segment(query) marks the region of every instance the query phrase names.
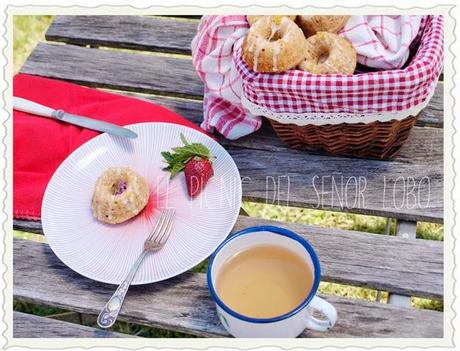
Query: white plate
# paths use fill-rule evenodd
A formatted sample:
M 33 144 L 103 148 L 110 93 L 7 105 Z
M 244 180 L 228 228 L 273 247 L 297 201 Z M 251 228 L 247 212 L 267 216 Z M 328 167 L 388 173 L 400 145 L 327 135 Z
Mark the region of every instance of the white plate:
M 42 206 L 42 226 L 49 244 L 56 255 L 73 270 L 91 279 L 112 284 L 120 284 L 143 249 L 143 244 L 160 212 L 159 208 L 176 208 L 176 217 L 170 238 L 161 250 L 146 257 L 132 284 L 144 284 L 160 281 L 177 275 L 190 269 L 209 256 L 227 236 L 235 224 L 241 204 L 241 184 L 239 172 L 233 160 L 226 150 L 215 141 L 202 133 L 187 127 L 165 123 L 142 123 L 127 126 L 138 134 L 137 139 L 127 139 L 103 134 L 87 142 L 72 153 L 59 167 L 48 184 Z M 146 210 L 131 220 L 117 225 L 102 224 L 93 217 L 91 209 L 91 199 L 96 180 L 108 167 L 129 166 L 149 182 L 153 206 L 147 205 Z M 165 165 L 160 152 L 182 145 L 180 133 L 184 134 L 188 142 L 200 142 L 207 146 L 214 157 L 213 162 L 214 175 L 198 198 L 190 200 L 187 194 L 183 172 L 170 181 L 168 172 L 161 170 Z

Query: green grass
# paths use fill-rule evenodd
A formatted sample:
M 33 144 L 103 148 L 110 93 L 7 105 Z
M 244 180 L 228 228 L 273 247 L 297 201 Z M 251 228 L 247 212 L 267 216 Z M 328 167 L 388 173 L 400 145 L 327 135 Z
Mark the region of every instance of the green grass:
M 326 211 L 296 208 L 281 206 L 244 202 L 243 207 L 250 216 L 287 222 L 299 223 L 313 225 L 322 227 L 337 228 L 347 230 L 352 230 L 380 234 L 384 234 L 386 227 L 386 219 L 382 217 L 361 215 L 337 212 Z M 418 222 L 417 227 L 417 238 L 432 240 L 443 240 L 443 226 L 439 224 Z M 391 232 L 394 233 L 394 224 L 392 224 Z
M 39 41 L 44 40 L 45 33 L 52 20 L 52 16 L 22 16 L 13 16 L 13 66 L 14 74 L 18 72 L 20 68 Z
M 248 214 L 252 216 L 281 221 L 314 225 L 322 227 L 361 231 L 379 234 L 385 234 L 386 219 L 380 217 L 295 208 L 244 202 L 243 207 Z M 13 54 L 14 72 L 18 72 L 20 68 L 39 41 L 44 39 L 45 32 L 52 20 L 52 16 L 14 16 L 14 50 Z M 319 289 L 321 293 L 371 301 L 375 301 L 378 293 L 376 290 L 361 288 L 326 282 L 322 282 Z M 113 330 L 124 333 L 147 337 L 190 337 L 186 334 L 162 330 L 130 323 L 117 322 Z M 64 310 L 48 306 L 35 305 L 19 301 L 14 301 L 14 310 L 43 316 L 47 316 L 64 312 Z M 428 223 L 418 223 L 417 228 L 417 238 L 432 240 L 443 240 L 443 225 Z M 417 298 L 412 298 L 412 305 L 417 308 L 423 308 L 443 311 L 443 305 L 441 301 L 435 301 Z M 44 236 L 15 231 L 14 236 L 34 241 L 46 242 Z M 193 268 L 193 272 L 206 272 L 208 259 Z M 380 302 L 386 302 L 387 292 L 381 292 Z M 94 319 L 83 323 L 95 327 Z M 394 224 L 391 231 L 394 232 Z

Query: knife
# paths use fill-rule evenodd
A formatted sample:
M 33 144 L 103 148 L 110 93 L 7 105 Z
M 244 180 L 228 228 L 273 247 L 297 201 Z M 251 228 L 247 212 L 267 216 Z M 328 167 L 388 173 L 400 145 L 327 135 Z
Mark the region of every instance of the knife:
M 13 109 L 40 116 L 54 119 L 97 131 L 106 132 L 113 135 L 131 138 L 137 138 L 137 134 L 129 129 L 114 124 L 94 119 L 67 113 L 65 111 L 58 109 L 54 109 L 26 99 L 18 97 L 13 97 Z

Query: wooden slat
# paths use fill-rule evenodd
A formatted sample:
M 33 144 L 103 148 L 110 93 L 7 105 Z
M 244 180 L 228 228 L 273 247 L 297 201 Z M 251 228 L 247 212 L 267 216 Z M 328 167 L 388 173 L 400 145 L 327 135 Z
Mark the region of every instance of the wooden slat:
M 79 45 L 103 46 L 121 48 L 189 54 L 191 53 L 191 42 L 197 31 L 198 21 L 180 21 L 173 19 L 136 16 L 56 16 L 46 34 L 46 40 L 56 41 Z
M 203 85 L 194 71 L 191 59 L 171 57 L 135 54 L 127 52 L 84 48 L 72 45 L 59 45 L 40 43 L 32 53 L 30 58 L 22 67 L 21 72 L 62 79 L 80 83 L 91 86 L 136 91 L 184 96 L 201 97 L 203 93 Z
M 421 113 L 418 119 L 416 124 L 420 126 L 443 127 L 444 113 L 444 82 L 440 79 L 437 85 L 433 96 L 428 105 Z
M 337 158 L 304 153 L 282 152 L 270 153 L 266 151 L 228 147 L 227 149 L 234 159 L 243 178 L 243 198 L 249 201 L 262 202 L 278 205 L 286 205 L 356 213 L 397 218 L 415 221 L 442 222 L 443 206 L 443 183 L 439 164 L 429 165 L 363 161 L 359 162 L 344 158 Z M 416 192 L 409 196 L 403 186 L 403 181 L 410 190 Z M 426 203 L 427 207 L 419 206 L 415 201 Z M 419 184 L 421 189 L 419 200 L 417 191 Z M 416 185 L 415 190 L 411 188 L 414 182 Z M 347 183 L 351 184 L 347 191 Z M 411 202 L 403 204 L 407 199 Z
M 443 246 L 442 242 L 422 240 L 408 241 L 401 238 L 390 237 L 381 235 L 373 235 L 350 231 L 266 220 L 240 215 L 233 232 L 252 226 L 269 225 L 278 225 L 298 233 L 311 243 L 316 250 L 321 261 L 323 279 L 326 281 L 347 284 L 392 292 L 393 293 L 431 298 L 442 299 L 443 293 Z M 27 227 L 17 227 L 17 229 L 27 230 Z M 40 222 L 34 222 L 35 227 Z M 424 259 L 420 261 L 420 254 Z
M 134 337 L 134 336 L 90 327 L 52 319 L 19 312 L 13 312 L 13 337 L 16 338 L 128 338 Z
M 22 72 L 71 81 L 90 86 L 159 94 L 189 96 L 196 99 L 202 99 L 203 85 L 195 72 L 190 59 L 136 54 L 127 52 L 121 52 L 84 48 L 71 45 L 66 46 L 40 43 L 33 52 L 21 70 Z M 443 122 L 443 84 L 439 83 L 433 98 L 428 106 L 422 113 L 418 120 L 417 124 L 421 126 L 427 125 L 439 127 Z
M 174 278 L 158 283 L 131 287 L 129 291 L 119 318 L 121 320 L 203 336 L 227 336 L 216 315 L 213 302 L 210 297 L 207 287 L 205 274 L 197 273 L 185 273 Z M 101 308 L 113 292 L 114 286 L 95 282 L 83 277 L 72 271 L 59 261 L 47 245 L 24 240 L 14 240 L 14 283 L 13 292 L 16 299 L 33 303 L 46 304 L 88 314 L 97 314 Z M 303 337 L 443 337 L 443 318 L 441 313 L 429 311 L 400 308 L 388 305 L 335 297 L 325 297 L 337 307 L 339 318 L 337 324 L 330 333 L 322 333 L 307 331 L 303 333 Z
M 13 228 L 14 230 L 18 230 L 39 234 L 43 234 L 42 226 L 40 221 L 20 220 L 14 219 L 13 224 Z
M 417 222 L 397 221 L 396 230 L 396 236 L 400 237 L 406 240 L 416 240 L 416 232 Z M 388 297 L 388 303 L 399 306 L 408 307 L 411 305 L 411 297 L 406 295 L 402 295 L 390 293 Z M 407 262 L 401 262 L 401 267 L 406 268 Z

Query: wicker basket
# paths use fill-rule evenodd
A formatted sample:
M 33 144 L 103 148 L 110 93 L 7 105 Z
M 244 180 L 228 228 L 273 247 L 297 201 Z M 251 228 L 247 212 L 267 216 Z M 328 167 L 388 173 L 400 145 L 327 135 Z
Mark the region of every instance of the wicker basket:
M 237 55 L 236 61 L 238 70 L 243 80 L 243 106 L 254 115 L 265 116 L 270 122 L 279 138 L 292 148 L 326 152 L 331 154 L 375 159 L 390 159 L 396 156 L 407 139 L 421 111 L 427 104 L 433 93 L 442 69 L 443 42 L 442 35 L 442 16 L 428 16 L 426 24 L 413 50 L 406 69 L 382 73 L 388 75 L 380 80 L 380 72 L 363 73 L 344 78 L 337 85 L 337 91 L 350 84 L 368 79 L 374 82 L 366 92 L 372 99 L 377 100 L 385 82 L 386 86 L 393 81 L 409 83 L 400 85 L 394 93 L 406 98 L 399 102 L 398 110 L 387 110 L 385 102 L 370 111 L 360 110 L 353 105 L 347 106 L 345 110 L 338 111 L 332 100 L 315 107 L 315 94 L 322 88 L 320 78 L 307 76 L 307 72 L 290 72 L 276 76 L 252 71 Z M 411 102 L 411 94 L 418 89 L 421 99 L 406 107 L 406 101 Z M 341 113 L 347 114 L 348 118 L 331 121 L 334 117 L 327 118 Z M 311 84 L 290 84 L 291 81 L 315 82 Z M 294 119 L 283 115 L 297 115 Z M 294 105 L 298 100 L 304 105 Z M 322 115 L 316 118 L 311 115 Z M 414 77 L 414 71 L 418 74 Z M 309 110 L 303 110 L 306 106 Z
M 324 151 L 332 154 L 339 155 L 375 159 L 390 159 L 396 156 L 409 136 L 412 127 L 415 123 L 418 116 L 411 116 L 401 120 L 393 120 L 386 122 L 381 122 L 377 121 L 370 123 L 344 123 L 332 125 L 312 125 L 300 126 L 293 124 L 284 124 L 273 120 L 269 120 L 279 138 L 290 147 L 298 149 L 303 149 L 311 151 Z

